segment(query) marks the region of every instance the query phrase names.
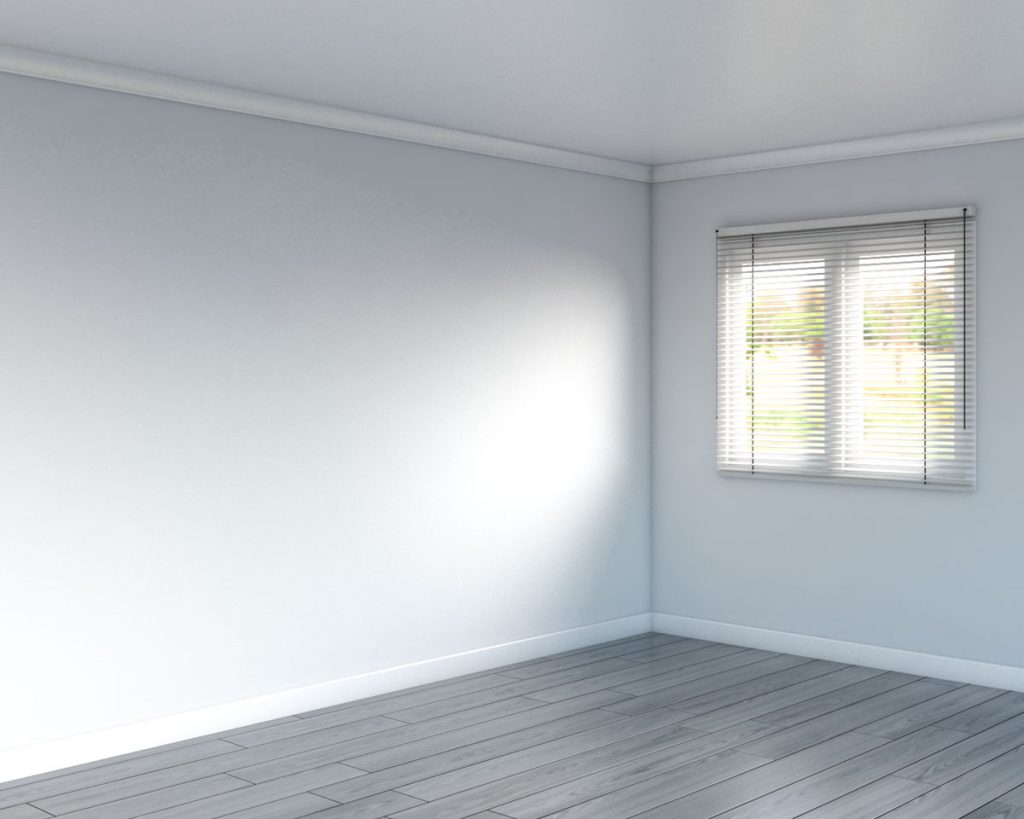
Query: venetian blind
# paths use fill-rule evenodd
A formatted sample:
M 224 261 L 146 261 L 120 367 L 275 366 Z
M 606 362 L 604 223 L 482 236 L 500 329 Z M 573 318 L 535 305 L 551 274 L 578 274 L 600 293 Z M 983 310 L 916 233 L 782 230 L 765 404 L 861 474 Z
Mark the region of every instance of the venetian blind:
M 719 230 L 717 244 L 718 335 L 717 458 L 722 473 L 806 477 L 830 480 L 876 481 L 946 488 L 972 488 L 975 480 L 975 429 L 974 212 L 968 208 L 949 210 Z

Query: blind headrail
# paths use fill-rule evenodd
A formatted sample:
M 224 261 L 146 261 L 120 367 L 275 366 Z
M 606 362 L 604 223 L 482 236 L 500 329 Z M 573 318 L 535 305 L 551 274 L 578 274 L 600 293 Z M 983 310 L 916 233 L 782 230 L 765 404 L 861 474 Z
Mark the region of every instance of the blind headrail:
M 865 216 L 807 220 L 779 223 L 718 228 L 717 234 L 721 238 L 736 236 L 757 235 L 793 231 L 879 225 L 888 225 L 896 223 L 961 218 L 965 215 L 969 217 L 975 217 L 975 208 L 971 206 L 961 207 L 914 211 L 885 214 L 874 214 Z

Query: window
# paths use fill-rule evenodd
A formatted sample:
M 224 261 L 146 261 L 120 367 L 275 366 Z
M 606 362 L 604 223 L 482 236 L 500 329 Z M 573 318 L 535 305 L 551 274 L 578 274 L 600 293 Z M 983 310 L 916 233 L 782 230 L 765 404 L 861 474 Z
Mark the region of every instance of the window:
M 974 324 L 974 214 L 970 208 L 719 230 L 717 246 L 718 314 L 717 455 L 722 474 L 766 475 L 949 488 L 973 488 L 975 475 Z

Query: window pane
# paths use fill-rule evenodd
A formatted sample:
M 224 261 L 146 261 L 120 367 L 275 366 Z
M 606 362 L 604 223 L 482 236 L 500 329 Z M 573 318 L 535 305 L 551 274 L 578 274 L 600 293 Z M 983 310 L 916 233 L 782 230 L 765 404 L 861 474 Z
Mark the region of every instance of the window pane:
M 746 335 L 750 339 L 745 360 L 747 392 L 753 415 L 753 444 L 756 452 L 755 465 L 806 466 L 811 461 L 822 461 L 825 457 L 825 271 L 823 260 L 755 264 L 753 296 L 746 320 Z
M 862 350 L 846 350 L 847 359 L 859 364 L 859 383 L 847 383 L 847 389 L 860 390 L 852 403 L 860 408 L 860 418 L 846 418 L 846 468 L 926 478 L 929 465 L 956 457 L 950 432 L 955 422 L 957 397 L 956 340 L 958 304 L 955 283 L 956 253 L 946 250 L 927 254 L 861 255 L 854 277 L 845 276 L 847 297 L 861 304 L 863 335 L 849 337 L 848 344 L 862 344 Z

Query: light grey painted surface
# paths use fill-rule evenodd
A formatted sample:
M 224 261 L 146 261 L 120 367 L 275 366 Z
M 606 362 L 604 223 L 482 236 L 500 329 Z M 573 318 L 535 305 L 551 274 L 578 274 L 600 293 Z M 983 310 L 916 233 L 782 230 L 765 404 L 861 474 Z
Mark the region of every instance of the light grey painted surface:
M 1024 397 L 1019 355 L 1024 341 L 1024 279 L 1020 271 L 1024 142 L 1010 142 L 664 184 L 655 187 L 654 274 L 655 393 L 654 610 L 677 615 L 1017 666 L 1024 665 L 1024 644 L 1020 639 L 1024 561 L 1019 465 L 1024 457 L 1019 408 Z M 718 477 L 715 463 L 715 227 L 973 204 L 978 209 L 978 490 L 970 494 Z
M 304 0 L 300 3 L 259 0 L 0 0 L 3 42 L 443 126 L 647 163 L 666 163 L 1024 116 L 1019 81 L 1024 71 L 1024 5 L 1018 0 L 713 0 L 505 0 L 429 0 Z
M 4 625 L 0 690 L 1 746 L 14 747 L 648 611 L 648 189 L 645 185 L 12 77 L 0 77 L 0 465 L 0 620 Z

